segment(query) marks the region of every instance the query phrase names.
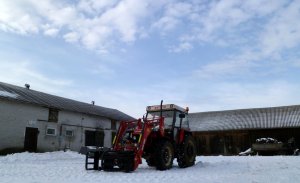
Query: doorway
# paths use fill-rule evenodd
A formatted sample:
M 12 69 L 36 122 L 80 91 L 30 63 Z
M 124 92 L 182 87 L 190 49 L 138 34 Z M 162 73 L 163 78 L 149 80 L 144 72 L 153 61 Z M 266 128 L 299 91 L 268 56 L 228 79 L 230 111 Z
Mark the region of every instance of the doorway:
M 36 128 L 26 127 L 25 135 L 24 146 L 24 150 L 30 152 L 36 152 L 37 150 L 38 132 L 39 134 L 38 128 Z
M 86 130 L 85 133 L 85 146 L 92 146 L 103 147 L 104 143 L 104 131 L 94 131 Z

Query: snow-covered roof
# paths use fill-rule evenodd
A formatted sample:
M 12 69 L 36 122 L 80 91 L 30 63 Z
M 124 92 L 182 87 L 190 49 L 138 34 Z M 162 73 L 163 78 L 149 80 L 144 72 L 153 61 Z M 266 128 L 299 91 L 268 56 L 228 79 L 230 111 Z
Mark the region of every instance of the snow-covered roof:
M 33 104 L 45 107 L 76 112 L 93 115 L 105 117 L 115 120 L 130 120 L 134 119 L 134 118 L 126 114 L 115 109 L 107 108 L 99 106 L 81 102 L 61 97 L 44 93 L 30 89 L 9 84 L 0 82 L 0 98 L 4 99 Z
M 291 128 L 300 127 L 300 105 L 296 105 L 292 106 L 288 106 L 274 107 L 265 108 L 243 109 L 236 110 L 218 111 L 209 112 L 191 113 L 189 115 L 190 126 L 193 131 L 216 131 L 239 130 L 264 129 L 281 128 Z

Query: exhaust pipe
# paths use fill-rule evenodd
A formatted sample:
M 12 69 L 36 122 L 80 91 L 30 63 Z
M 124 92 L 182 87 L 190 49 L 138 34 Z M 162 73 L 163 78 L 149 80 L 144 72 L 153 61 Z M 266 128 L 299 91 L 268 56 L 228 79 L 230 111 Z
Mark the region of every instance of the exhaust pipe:
M 162 108 L 163 100 L 161 100 L 160 109 L 160 118 L 162 118 Z

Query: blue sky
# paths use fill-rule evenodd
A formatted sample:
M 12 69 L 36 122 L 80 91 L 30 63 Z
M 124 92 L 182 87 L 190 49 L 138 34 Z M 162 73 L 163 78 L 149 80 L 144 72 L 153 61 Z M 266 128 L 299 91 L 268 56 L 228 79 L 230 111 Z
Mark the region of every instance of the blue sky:
M 94 100 L 97 105 L 119 109 L 135 117 L 142 116 L 147 105 L 158 104 L 162 98 L 167 103 L 173 103 L 183 106 L 189 106 L 191 112 L 289 105 L 300 104 L 300 87 L 299 83 L 300 71 L 300 1 L 289 1 L 283 0 L 271 1 L 267 0 L 253 1 L 228 0 L 224 1 L 186 0 L 187 1 L 167 0 L 154 1 L 150 0 L 79 0 L 75 1 L 59 0 L 14 0 L 0 2 L 0 81 L 22 86 L 28 82 L 33 89 L 89 103 Z

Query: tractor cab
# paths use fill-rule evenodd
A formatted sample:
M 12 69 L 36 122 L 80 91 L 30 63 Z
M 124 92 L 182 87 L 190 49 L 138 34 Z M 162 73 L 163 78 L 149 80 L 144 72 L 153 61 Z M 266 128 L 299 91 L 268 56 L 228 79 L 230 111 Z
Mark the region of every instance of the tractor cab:
M 158 105 L 152 106 L 148 106 L 147 109 L 146 118 L 148 119 L 152 119 L 157 118 L 161 116 L 164 117 L 164 121 L 165 127 L 166 129 L 176 127 L 180 127 L 184 128 L 189 129 L 189 125 L 187 116 L 188 114 L 188 108 L 185 109 L 176 105 L 172 104 L 165 104 L 167 105 L 162 105 L 161 107 Z
M 185 109 L 174 104 L 167 104 L 160 106 L 161 105 L 149 106 L 147 108 L 146 119 L 149 120 L 157 118 L 161 117 L 160 116 L 164 118 L 164 129 L 167 136 L 173 136 L 174 139 L 175 137 L 179 135 L 178 133 L 182 130 L 186 131 L 190 131 L 189 127 L 188 116 L 188 107 Z

